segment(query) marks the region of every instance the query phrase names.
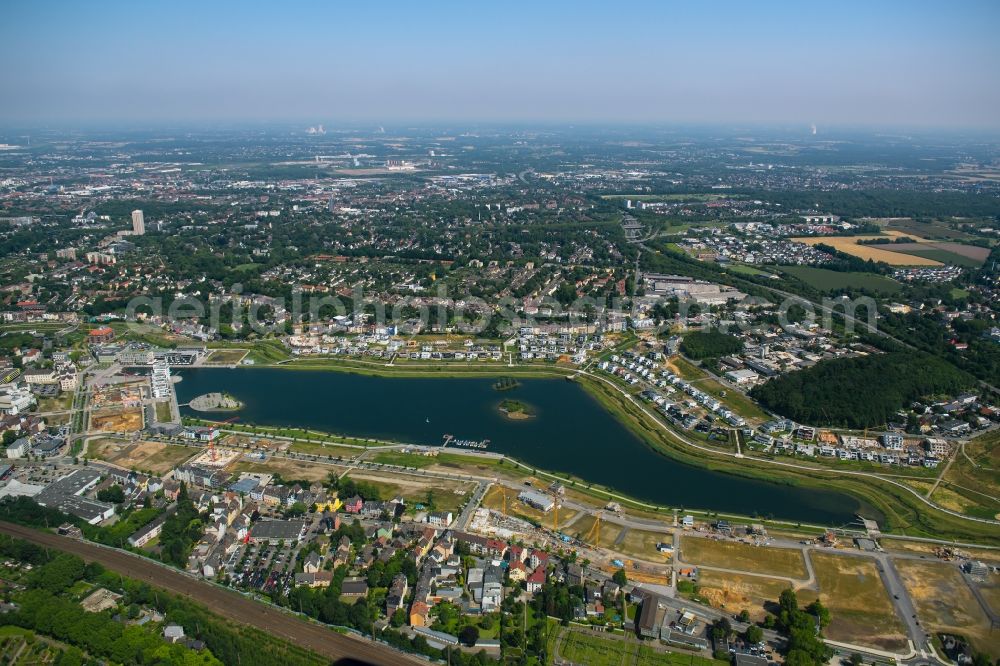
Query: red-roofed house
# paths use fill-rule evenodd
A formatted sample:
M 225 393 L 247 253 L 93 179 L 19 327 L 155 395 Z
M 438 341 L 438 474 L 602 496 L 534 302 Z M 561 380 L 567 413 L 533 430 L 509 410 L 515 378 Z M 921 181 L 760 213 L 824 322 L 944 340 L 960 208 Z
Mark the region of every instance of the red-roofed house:
M 532 594 L 539 592 L 544 584 L 546 579 L 546 572 L 544 567 L 538 567 L 527 578 L 527 591 Z
M 548 566 L 549 556 L 547 552 L 536 550 L 532 550 L 528 560 L 531 567 L 535 568 Z
M 528 576 L 528 570 L 524 563 L 520 561 L 513 561 L 508 570 L 509 577 L 512 581 L 516 581 L 518 582 L 526 580 Z
M 114 330 L 110 327 L 101 327 L 91 330 L 88 334 L 88 341 L 91 343 L 102 343 L 109 342 L 114 339 Z
M 427 623 L 429 611 L 429 606 L 425 603 L 421 601 L 417 601 L 412 604 L 410 612 L 410 625 L 414 627 L 420 627 L 427 626 Z

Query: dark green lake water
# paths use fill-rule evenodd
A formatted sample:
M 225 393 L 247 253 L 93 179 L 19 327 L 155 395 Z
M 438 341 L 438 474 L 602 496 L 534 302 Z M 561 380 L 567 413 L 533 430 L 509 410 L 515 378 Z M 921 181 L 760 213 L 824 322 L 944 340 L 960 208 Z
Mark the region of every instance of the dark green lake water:
M 254 368 L 201 368 L 176 371 L 183 379 L 176 387 L 181 404 L 207 392 L 229 392 L 246 405 L 239 413 L 240 422 L 276 426 L 297 426 L 353 436 L 379 438 L 425 445 L 440 445 L 445 434 L 468 440 L 490 439 L 489 451 L 504 453 L 545 470 L 567 472 L 640 499 L 661 504 L 832 525 L 848 524 L 863 506 L 849 495 L 742 478 L 678 463 L 650 449 L 577 384 L 561 379 L 523 379 L 517 389 L 498 393 L 489 378 L 385 378 L 334 372 Z M 516 399 L 531 406 L 535 417 L 521 422 L 508 419 L 497 408 L 504 398 Z M 181 407 L 184 415 L 199 415 L 186 407 Z

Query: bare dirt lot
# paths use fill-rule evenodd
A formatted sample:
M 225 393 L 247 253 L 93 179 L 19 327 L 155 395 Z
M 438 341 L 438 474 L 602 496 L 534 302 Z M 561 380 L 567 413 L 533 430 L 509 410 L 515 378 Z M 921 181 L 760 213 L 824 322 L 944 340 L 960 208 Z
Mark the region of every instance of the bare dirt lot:
M 991 632 L 988 619 L 954 564 L 908 560 L 896 560 L 895 564 L 915 604 L 919 618 L 931 631 L 961 634 L 973 642 L 976 648 L 986 652 L 995 658 L 1000 656 L 1000 641 L 996 641 L 996 634 Z
M 163 474 L 194 455 L 198 451 L 184 446 L 169 445 L 158 442 L 150 442 L 144 441 L 129 443 L 112 440 L 99 440 L 90 444 L 88 450 L 89 455 L 122 467 L 139 470 L 147 470 L 157 474 Z
M 115 432 L 136 432 L 142 429 L 143 425 L 142 410 L 137 408 L 118 411 L 108 411 L 91 414 L 90 422 L 91 429 L 100 431 Z
M 732 541 L 725 541 L 684 535 L 681 540 L 681 554 L 679 559 L 686 563 L 786 577 L 800 580 L 808 577 L 801 551 L 797 549 L 777 548 L 758 546 Z
M 897 615 L 873 561 L 869 559 L 825 553 L 812 553 L 811 557 L 817 577 L 821 600 L 831 611 L 831 622 L 825 633 L 830 639 L 854 643 L 889 651 L 904 652 L 907 644 L 905 629 Z
M 712 606 L 734 613 L 747 609 L 753 621 L 762 621 L 767 614 L 764 603 L 776 603 L 781 592 L 789 587 L 789 583 L 785 580 L 704 570 L 699 577 L 699 595 L 707 599 Z M 798 594 L 800 604 L 811 603 L 816 594 L 805 591 Z

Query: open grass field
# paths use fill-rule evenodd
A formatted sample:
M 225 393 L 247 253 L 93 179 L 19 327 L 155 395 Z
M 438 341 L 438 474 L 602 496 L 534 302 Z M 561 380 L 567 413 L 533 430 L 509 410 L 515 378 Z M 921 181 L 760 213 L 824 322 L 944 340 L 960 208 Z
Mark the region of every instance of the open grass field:
M 756 403 L 747 396 L 739 391 L 724 386 L 714 379 L 704 379 L 691 382 L 703 391 L 715 397 L 739 415 L 750 421 L 762 422 L 771 418 Z
M 764 604 L 775 604 L 782 591 L 789 588 L 788 581 L 778 579 L 727 573 L 707 570 L 703 570 L 699 575 L 698 586 L 698 596 L 704 599 L 712 606 L 735 614 L 747 609 L 752 621 L 762 621 L 767 614 Z M 811 602 L 816 595 L 806 590 L 798 591 L 799 602 L 803 605 Z
M 771 273 L 748 265 L 740 264 L 733 264 L 726 268 L 727 272 L 745 275 L 758 276 L 766 276 L 771 275 Z
M 429 495 L 433 498 L 434 509 L 447 510 L 456 512 L 474 488 L 474 484 L 464 482 L 436 479 L 427 479 L 406 475 L 388 473 L 383 474 L 366 470 L 350 470 L 346 476 L 357 481 L 363 481 L 376 487 L 382 499 L 391 499 L 398 496 L 410 503 L 425 503 Z
M 667 362 L 667 369 L 684 379 L 690 381 L 708 378 L 707 373 L 684 358 L 679 356 L 673 356 Z
M 980 592 L 994 613 L 1000 614 L 1000 579 L 996 576 L 991 576 L 987 583 L 980 585 Z
M 36 411 L 40 413 L 68 410 L 72 406 L 73 393 L 69 392 L 63 392 L 58 397 L 52 398 L 38 398 Z
M 159 401 L 155 403 L 155 412 L 157 421 L 162 422 L 166 422 L 170 421 L 172 414 L 171 415 L 170 403 L 167 401 Z
M 904 627 L 881 580 L 873 560 L 827 553 L 812 553 L 811 557 L 817 577 L 821 600 L 831 611 L 831 622 L 824 634 L 834 640 L 849 642 L 894 652 L 905 652 L 907 641 Z
M 996 633 L 991 633 L 988 618 L 967 586 L 957 567 L 949 563 L 909 560 L 896 560 L 895 564 L 916 607 L 919 619 L 931 631 L 961 634 L 970 640 L 977 649 L 988 653 L 994 658 L 1000 657 L 1000 641 L 996 640 Z
M 567 530 L 570 535 L 575 537 L 579 535 L 580 540 L 588 544 L 599 546 L 603 548 L 613 548 L 613 544 L 617 540 L 623 529 L 621 525 L 602 520 L 598 530 L 596 517 L 589 515 L 584 515 Z M 646 560 L 657 560 L 661 557 L 647 556 Z
M 686 563 L 779 576 L 795 579 L 804 579 L 808 577 L 802 553 L 799 549 L 760 547 L 734 541 L 726 541 L 685 535 L 681 537 L 681 555 L 679 559 Z
M 578 664 L 587 664 L 587 666 L 618 666 L 625 664 L 632 666 L 720 666 L 727 663 L 687 653 L 658 651 L 632 637 L 627 640 L 612 638 L 566 629 L 558 642 L 559 655 L 563 660 Z
M 670 558 L 665 554 L 659 552 L 656 548 L 657 544 L 661 542 L 673 543 L 671 534 L 635 529 L 629 529 L 621 543 L 613 548 L 623 554 L 646 560 L 667 560 Z
M 964 443 L 955 454 L 956 457 L 942 480 L 948 484 L 946 489 L 960 496 L 966 506 L 962 510 L 966 513 L 980 517 L 991 517 L 1000 516 L 1000 479 L 1000 431 L 992 431 Z M 934 499 L 938 502 L 938 491 L 934 492 Z
M 161 475 L 200 452 L 200 450 L 182 446 L 165 444 L 158 442 L 141 441 L 133 443 L 127 443 L 109 439 L 92 441 L 88 447 L 88 456 L 106 461 L 122 467 L 138 470 L 145 470 Z
M 325 458 L 330 457 L 353 458 L 365 452 L 366 449 L 341 446 L 317 442 L 295 441 L 290 444 L 287 449 L 289 452 L 306 454 L 319 456 Z
M 841 272 L 809 266 L 783 266 L 780 271 L 800 280 L 810 286 L 820 291 L 829 292 L 845 289 L 865 289 L 889 295 L 897 293 L 903 288 L 900 283 L 890 278 L 872 273 L 856 272 Z
M 858 244 L 859 240 L 872 240 L 887 237 L 896 237 L 906 235 L 896 231 L 887 231 L 881 235 L 868 235 L 833 237 L 810 237 L 794 238 L 790 240 L 810 245 L 824 244 L 833 247 L 839 251 L 867 260 L 881 261 L 891 265 L 906 266 L 938 266 L 942 263 L 929 258 L 907 255 L 882 249 L 881 245 L 868 245 Z
M 273 474 L 278 473 L 285 479 L 303 479 L 309 481 L 325 481 L 331 472 L 343 470 L 332 466 L 310 464 L 282 459 L 271 459 L 265 462 L 244 460 L 239 460 L 231 469 L 236 472 L 247 472 Z
M 240 363 L 248 354 L 250 350 L 238 349 L 217 349 L 210 352 L 203 362 L 206 365 L 232 365 Z

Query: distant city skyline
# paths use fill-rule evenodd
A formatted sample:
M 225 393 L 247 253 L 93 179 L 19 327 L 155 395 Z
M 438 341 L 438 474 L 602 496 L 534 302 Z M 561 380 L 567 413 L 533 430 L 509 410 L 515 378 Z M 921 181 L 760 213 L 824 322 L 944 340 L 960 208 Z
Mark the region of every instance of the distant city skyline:
M 0 125 L 28 124 L 297 121 L 335 131 L 339 123 L 448 122 L 692 123 L 915 126 L 995 129 L 1000 127 L 1000 39 L 1000 3 L 975 0 L 955 2 L 845 2 L 813 7 L 794 2 L 544 3 L 382 3 L 366 6 L 350 3 L 175 2 L 154 4 L 42 2 L 8 2 L 0 28 L 1 88 Z

